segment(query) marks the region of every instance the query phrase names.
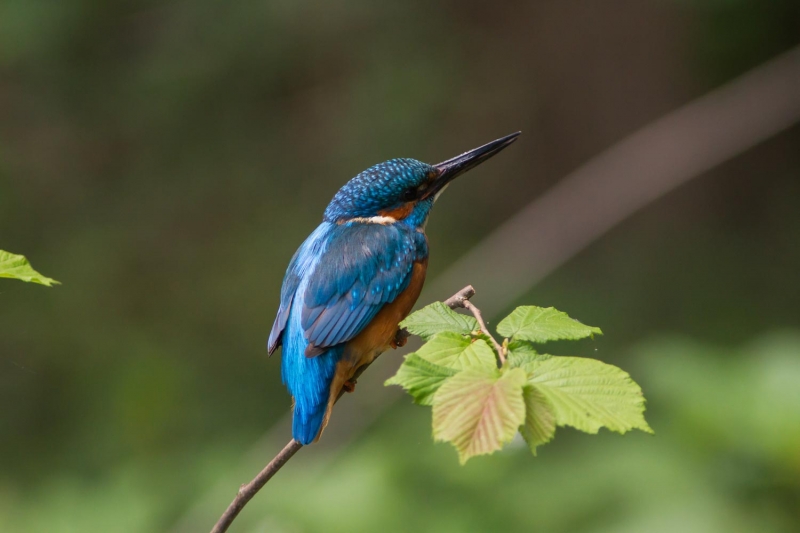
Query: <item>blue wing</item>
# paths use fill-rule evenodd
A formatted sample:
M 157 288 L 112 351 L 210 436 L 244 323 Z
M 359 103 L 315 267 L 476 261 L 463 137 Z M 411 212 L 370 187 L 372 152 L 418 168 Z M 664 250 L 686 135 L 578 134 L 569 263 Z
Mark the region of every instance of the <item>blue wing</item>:
M 271 356 L 280 344 L 281 346 L 283 332 L 286 327 L 295 294 L 303 278 L 313 266 L 315 258 L 324 250 L 328 239 L 330 224 L 324 223 L 319 226 L 306 240 L 296 252 L 291 260 L 283 281 L 280 300 L 280 306 L 268 340 L 268 352 Z
M 301 326 L 309 343 L 307 356 L 319 355 L 326 348 L 350 340 L 367 325 L 385 303 L 393 301 L 408 285 L 414 261 L 428 252 L 424 237 L 411 229 L 394 225 L 355 223 L 336 225 L 324 223 L 312 234 L 293 256 L 283 282 L 280 305 L 268 342 L 268 350 L 271 355 L 280 345 L 296 293 L 303 278 L 310 277 L 304 291 Z
M 268 354 L 271 356 L 274 352 L 282 343 L 282 335 L 288 320 L 294 296 L 300 282 L 300 277 L 292 272 L 292 267 L 297 257 L 296 253 L 285 276 L 283 285 L 281 291 L 281 303 L 268 340 Z
M 409 284 L 414 262 L 420 253 L 418 239 L 415 231 L 397 224 L 389 225 L 362 223 L 348 223 L 336 227 L 332 233 L 324 254 L 311 275 L 304 296 L 301 322 L 308 344 L 305 354 L 310 357 L 324 352 L 326 348 L 338 345 L 355 337 L 375 316 L 385 304 L 394 300 Z

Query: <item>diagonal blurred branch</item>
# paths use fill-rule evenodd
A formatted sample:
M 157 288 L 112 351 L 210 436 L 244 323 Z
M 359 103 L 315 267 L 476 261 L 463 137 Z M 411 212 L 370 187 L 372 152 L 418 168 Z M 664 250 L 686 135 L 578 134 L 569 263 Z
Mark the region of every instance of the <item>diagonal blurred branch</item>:
M 427 287 L 426 294 L 447 294 L 467 279 L 481 288 L 481 309 L 490 317 L 501 310 L 583 249 L 622 221 L 669 191 L 785 130 L 800 121 L 800 46 L 790 50 L 644 127 L 583 165 L 495 230 Z M 332 426 L 320 445 L 321 461 L 332 461 L 347 442 L 355 438 L 400 395 L 384 390 L 374 395 L 363 389 L 364 394 L 356 395 L 339 407 L 336 420 L 338 428 Z M 172 529 L 175 533 L 200 529 L 213 518 L 207 509 L 214 509 L 220 489 L 230 485 L 230 480 L 222 480 Z M 289 417 L 274 426 L 248 457 L 253 465 L 263 464 L 263 455 L 277 448 L 289 433 Z M 391 358 L 381 358 L 371 371 L 370 382 L 381 383 L 382 374 L 388 375 L 398 363 Z M 495 262 L 498 256 L 505 258 L 503 275 L 498 277 Z M 534 242 L 535 246 L 518 247 L 518 242 Z M 429 301 L 424 294 L 420 302 Z
M 723 86 L 651 123 L 600 154 L 576 170 L 491 233 L 427 288 L 436 293 L 445 293 L 466 278 L 481 288 L 482 298 L 481 307 L 489 317 L 499 312 L 557 268 L 626 218 L 678 186 L 749 149 L 800 121 L 800 47 L 795 47 Z M 496 265 L 488 258 L 504 257 L 503 275 L 497 275 Z M 518 246 L 523 242 L 534 243 L 530 246 Z

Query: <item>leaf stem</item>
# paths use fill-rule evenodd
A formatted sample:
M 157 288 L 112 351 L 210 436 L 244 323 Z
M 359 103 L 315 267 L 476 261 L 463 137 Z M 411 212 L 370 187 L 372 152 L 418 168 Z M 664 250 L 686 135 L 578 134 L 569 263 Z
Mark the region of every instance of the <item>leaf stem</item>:
M 462 300 L 462 307 L 470 311 L 477 321 L 482 332 L 488 336 L 493 344 L 499 358 L 501 366 L 506 363 L 506 349 L 501 345 L 497 341 L 493 336 L 486 325 L 486 324 L 479 309 L 468 300 Z

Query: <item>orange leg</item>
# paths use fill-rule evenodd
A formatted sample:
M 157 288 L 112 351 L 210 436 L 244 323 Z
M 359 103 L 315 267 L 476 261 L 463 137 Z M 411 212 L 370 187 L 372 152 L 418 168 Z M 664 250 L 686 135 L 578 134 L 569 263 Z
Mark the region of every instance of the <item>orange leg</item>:
M 356 384 L 356 380 L 348 380 L 343 383 L 342 389 L 346 392 L 350 393 L 354 392 Z
M 408 334 L 403 334 L 405 330 L 400 330 L 393 339 L 390 344 L 393 349 L 397 349 L 406 345 L 408 338 Z

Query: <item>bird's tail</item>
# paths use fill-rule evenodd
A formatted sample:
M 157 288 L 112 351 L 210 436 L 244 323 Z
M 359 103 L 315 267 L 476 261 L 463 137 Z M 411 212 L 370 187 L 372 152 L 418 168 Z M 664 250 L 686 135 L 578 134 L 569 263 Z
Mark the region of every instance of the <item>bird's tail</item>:
M 296 339 L 286 338 L 284 342 L 282 357 L 282 377 L 294 400 L 293 421 L 292 431 L 294 439 L 305 445 L 309 444 L 317 438 L 326 421 L 332 383 L 336 372 L 336 367 L 343 350 L 343 345 L 330 348 L 320 355 L 310 358 L 304 355 L 305 341 L 291 342 Z
M 292 430 L 293 438 L 304 445 L 312 443 L 318 436 L 325 424 L 329 409 L 331 385 L 335 378 L 337 363 L 341 360 L 344 349 L 343 344 L 327 348 L 323 353 L 308 358 L 305 354 L 308 342 L 305 338 L 301 322 L 301 303 L 296 297 L 282 337 L 281 372 L 283 380 L 294 400 L 293 425 Z
M 310 413 L 304 413 L 295 407 L 293 417 L 292 434 L 294 439 L 304 445 L 308 445 L 314 441 L 320 432 L 325 416 L 327 409 L 326 404 L 323 404 Z

